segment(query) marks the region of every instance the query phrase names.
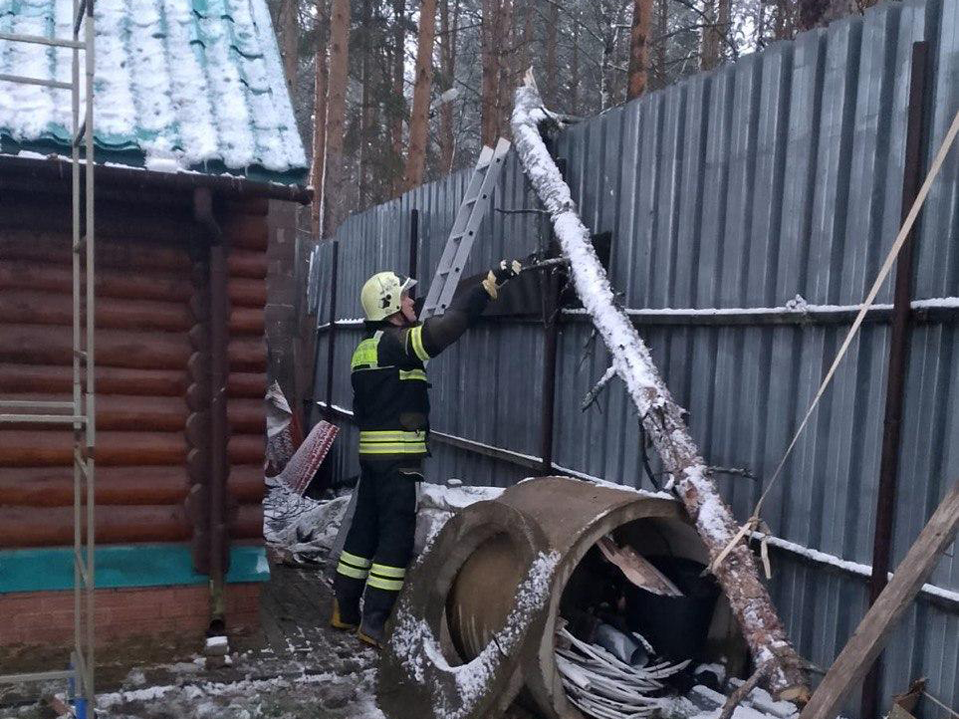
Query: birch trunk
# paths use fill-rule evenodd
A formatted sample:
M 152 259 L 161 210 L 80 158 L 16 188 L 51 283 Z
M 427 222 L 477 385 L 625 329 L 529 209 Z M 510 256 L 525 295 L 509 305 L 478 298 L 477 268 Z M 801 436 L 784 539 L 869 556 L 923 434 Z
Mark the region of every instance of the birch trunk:
M 422 183 L 425 166 L 429 105 L 431 91 L 433 70 L 433 48 L 435 36 L 436 0 L 421 0 L 420 11 L 418 43 L 412 113 L 411 115 L 409 149 L 404 179 L 404 189 L 409 190 Z
M 614 369 L 624 382 L 666 471 L 674 478 L 676 494 L 684 504 L 712 558 L 716 558 L 737 534 L 738 526 L 711 479 L 706 466 L 682 419 L 683 410 L 673 401 L 644 343 L 624 311 L 616 306 L 614 294 L 590 241 L 590 233 L 579 217 L 567 186 L 539 134 L 538 123 L 548 118 L 535 85 L 531 80 L 517 90 L 512 125 L 515 147 L 529 179 L 550 217 L 564 256 L 569 260 L 574 287 L 612 356 Z M 757 666 L 772 659 L 775 665 L 769 677 L 770 688 L 782 698 L 804 700 L 808 695 L 799 657 L 790 645 L 765 586 L 761 583 L 754 558 L 745 542 L 738 543 L 714 572 L 730 603 Z

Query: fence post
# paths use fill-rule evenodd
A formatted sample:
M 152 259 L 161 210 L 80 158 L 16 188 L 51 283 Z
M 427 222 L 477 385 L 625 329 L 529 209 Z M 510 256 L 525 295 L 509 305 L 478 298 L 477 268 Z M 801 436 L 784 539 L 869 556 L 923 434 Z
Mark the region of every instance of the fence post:
M 333 380 L 336 327 L 336 306 L 338 275 L 338 257 L 339 243 L 337 239 L 332 239 L 333 246 L 332 250 L 329 317 L 327 370 L 326 383 L 326 414 L 329 419 L 333 419 Z
M 418 248 L 419 233 L 418 226 L 419 213 L 418 209 L 411 209 L 410 222 L 409 247 L 409 271 L 408 276 L 412 278 L 417 278 Z M 415 287 L 410 290 L 410 296 L 415 299 Z
M 906 362 L 909 348 L 911 285 L 913 266 L 913 251 L 917 231 L 915 226 L 901 249 L 896 270 L 879 479 L 869 604 L 873 605 L 886 585 L 891 559 L 892 532 L 895 514 L 897 475 L 900 453 L 901 423 L 904 399 Z M 910 83 L 901 213 L 904 220 L 913 205 L 920 185 L 923 141 L 925 74 L 928 42 L 917 42 L 913 45 Z M 878 719 L 883 658 L 879 655 L 863 682 L 860 711 L 861 719 Z

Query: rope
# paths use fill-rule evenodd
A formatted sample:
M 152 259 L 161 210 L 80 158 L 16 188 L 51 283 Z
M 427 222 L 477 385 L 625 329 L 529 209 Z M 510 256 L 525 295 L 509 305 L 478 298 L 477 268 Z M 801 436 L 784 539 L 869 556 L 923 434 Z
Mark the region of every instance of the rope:
M 959 719 L 959 714 L 953 709 L 946 705 L 935 697 L 926 691 L 922 689 L 922 694 L 947 712 L 956 719 Z
M 708 570 L 713 571 L 742 539 L 759 524 L 759 513 L 768 494 L 780 476 L 790 455 L 832 379 L 888 275 L 913 227 L 920 211 L 959 131 L 959 112 L 957 112 L 936 155 L 935 159 L 899 232 L 876 278 L 821 385 L 786 450 L 766 488 L 757 503 L 751 515 L 734 537 L 711 563 Z

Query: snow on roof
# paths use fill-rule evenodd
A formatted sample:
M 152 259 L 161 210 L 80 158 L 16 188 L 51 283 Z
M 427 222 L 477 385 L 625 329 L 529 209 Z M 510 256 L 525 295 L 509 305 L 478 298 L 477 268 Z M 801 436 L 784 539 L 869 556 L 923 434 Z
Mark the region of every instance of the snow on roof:
M 178 169 L 217 174 L 245 175 L 257 180 L 299 183 L 306 177 L 307 161 L 295 121 L 266 0 L 97 0 L 95 7 L 95 69 L 94 122 L 97 159 L 160 170 Z M 0 149 L 7 155 L 29 150 L 69 155 L 71 129 L 71 91 L 0 81 Z M 71 39 L 73 0 L 0 0 L 0 32 Z M 41 45 L 0 40 L 0 73 L 71 82 L 72 50 Z M 81 109 L 86 102 L 81 51 Z

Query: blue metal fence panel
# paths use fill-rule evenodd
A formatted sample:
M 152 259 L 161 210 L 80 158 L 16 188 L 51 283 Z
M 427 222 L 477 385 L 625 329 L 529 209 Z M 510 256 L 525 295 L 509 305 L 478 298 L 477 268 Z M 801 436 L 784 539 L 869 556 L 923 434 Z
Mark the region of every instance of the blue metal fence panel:
M 594 233 L 612 232 L 611 282 L 629 308 L 694 309 L 783 307 L 787 303 L 854 305 L 863 299 L 899 227 L 912 44 L 925 38 L 932 44 L 927 99 L 926 167 L 959 106 L 959 0 L 909 0 L 878 5 L 865 14 L 812 32 L 571 126 L 556 139 L 556 149 L 583 220 Z M 677 401 L 689 411 L 689 426 L 705 457 L 713 466 L 750 468 L 758 480 L 718 475 L 719 486 L 740 518 L 748 515 L 797 427 L 848 329 L 848 324 L 699 324 L 646 325 L 640 330 Z M 865 324 L 765 505 L 764 517 L 777 537 L 865 566 L 871 559 L 889 337 L 888 324 Z M 540 323 L 483 323 L 429 365 L 435 430 L 533 458 L 540 454 L 544 330 Z M 959 471 L 959 333 L 954 322 L 929 322 L 915 326 L 909 355 L 893 560 L 900 560 Z M 649 486 L 640 459 L 639 420 L 621 384 L 615 380 L 593 408 L 581 412 L 582 398 L 608 367 L 609 357 L 587 322 L 569 320 L 560 325 L 553 434 L 555 466 L 625 484 Z M 410 212 L 419 211 L 418 276 L 425 294 L 470 174 L 463 170 L 347 220 L 339 230 L 338 317 L 359 318 L 358 288 L 374 270 L 408 268 Z M 790 551 L 776 550 L 772 593 L 799 651 L 819 665 L 828 665 L 853 631 L 867 604 L 865 578 Z M 932 693 L 954 705 L 959 699 L 959 601 L 924 597 L 910 610 L 889 646 L 883 688 L 886 700 L 916 676 L 928 676 Z M 914 293 L 918 299 L 959 297 L 959 152 L 953 151 L 926 202 L 917 235 Z M 465 274 L 479 273 L 503 257 L 522 257 L 546 246 L 548 229 L 515 155 L 509 155 Z M 534 470 L 436 442 L 427 478 L 507 486 Z M 360 326 L 336 327 L 334 403 L 350 408 L 349 355 L 364 332 Z M 314 278 L 320 325 L 328 321 L 331 255 L 326 245 L 318 250 Z M 959 559 L 943 557 L 930 582 L 946 591 L 959 592 Z M 355 430 L 344 424 L 338 470 L 355 475 Z M 325 401 L 327 334 L 321 331 L 316 372 L 318 399 Z M 891 302 L 891 282 L 886 282 L 877 301 Z

